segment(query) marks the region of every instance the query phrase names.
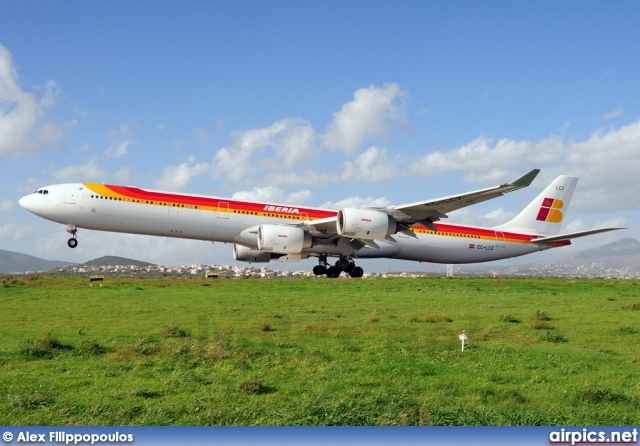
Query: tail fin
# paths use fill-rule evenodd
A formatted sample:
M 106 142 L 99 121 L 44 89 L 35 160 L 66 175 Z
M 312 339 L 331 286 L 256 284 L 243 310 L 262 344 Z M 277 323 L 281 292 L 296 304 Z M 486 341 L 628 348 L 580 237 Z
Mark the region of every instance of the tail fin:
M 504 231 L 531 233 L 550 236 L 558 235 L 565 215 L 567 211 L 578 180 L 578 177 L 570 177 L 562 175 L 557 178 L 520 213 L 513 219 L 507 223 L 494 228 Z

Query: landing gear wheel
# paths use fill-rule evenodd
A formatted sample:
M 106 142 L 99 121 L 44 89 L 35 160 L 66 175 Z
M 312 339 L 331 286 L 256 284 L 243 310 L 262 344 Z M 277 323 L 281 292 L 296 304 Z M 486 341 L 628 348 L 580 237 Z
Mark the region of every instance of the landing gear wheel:
M 313 269 L 313 273 L 317 276 L 319 276 L 327 274 L 327 269 L 325 266 L 321 265 L 316 265 Z
M 350 272 L 350 276 L 354 278 L 358 278 L 362 277 L 364 272 L 362 268 L 357 266 L 353 268 L 354 269 Z
M 70 248 L 74 248 L 78 245 L 77 236 L 77 227 L 74 225 L 67 225 L 66 231 L 72 235 L 72 238 L 69 239 L 67 243 Z
M 350 265 L 350 264 L 349 260 L 345 258 L 342 258 L 338 260 L 335 265 L 335 268 L 341 271 L 346 271 L 349 269 Z
M 336 268 L 332 266 L 328 268 L 326 274 L 328 278 L 338 278 L 341 272 L 341 271 Z
M 346 270 L 347 273 L 352 274 L 352 273 L 356 267 L 355 262 L 351 261 L 350 260 L 349 266 Z

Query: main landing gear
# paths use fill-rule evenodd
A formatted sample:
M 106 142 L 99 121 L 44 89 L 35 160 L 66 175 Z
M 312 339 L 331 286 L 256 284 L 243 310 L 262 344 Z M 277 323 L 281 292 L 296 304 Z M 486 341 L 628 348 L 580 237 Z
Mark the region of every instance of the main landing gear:
M 339 277 L 340 273 L 344 271 L 354 278 L 358 278 L 362 277 L 364 272 L 362 268 L 358 266 L 356 266 L 354 262 L 346 257 L 342 257 L 336 261 L 335 265 L 331 266 L 328 264 L 326 256 L 322 256 L 318 259 L 320 264 L 313 268 L 313 273 L 316 275 L 325 275 L 329 278 L 335 278 Z
M 67 242 L 67 243 L 70 248 L 74 248 L 77 247 L 78 243 L 77 236 L 77 230 L 76 226 L 70 224 L 67 228 L 67 232 L 68 232 L 73 235 L 72 236 Z

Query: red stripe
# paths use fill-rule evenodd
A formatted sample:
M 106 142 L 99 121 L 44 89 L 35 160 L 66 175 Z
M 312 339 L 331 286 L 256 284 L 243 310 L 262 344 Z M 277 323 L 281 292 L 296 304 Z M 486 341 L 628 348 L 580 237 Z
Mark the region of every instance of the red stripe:
M 225 199 L 183 195 L 148 191 L 133 187 L 106 185 L 104 186 L 118 194 L 134 199 L 184 204 L 197 206 L 218 207 L 220 203 L 228 203 L 230 210 L 254 212 L 262 212 L 281 215 L 300 215 L 305 212 L 309 218 L 325 218 L 335 216 L 337 212 L 282 205 L 263 203 L 257 203 L 240 201 Z M 298 213 L 275 211 L 268 211 L 264 210 L 266 206 L 272 206 L 290 209 L 297 209 Z
M 193 196 L 160 192 L 155 192 L 133 187 L 109 185 L 103 185 L 116 193 L 136 200 L 159 201 L 164 202 L 217 208 L 220 203 L 228 203 L 230 211 L 243 212 L 256 212 L 275 215 L 294 215 L 299 216 L 304 214 L 313 219 L 333 217 L 337 215 L 336 211 L 323 210 L 273 204 L 248 202 L 211 197 Z M 439 232 L 452 233 L 463 235 L 477 236 L 485 238 L 496 238 L 496 231 L 489 229 L 459 226 L 440 223 L 434 224 Z M 504 240 L 515 240 L 525 242 L 529 241 L 535 236 L 529 235 L 504 232 Z M 281 212 L 265 210 L 266 206 L 272 206 L 290 209 L 297 209 L 299 213 Z M 414 226 L 413 229 L 430 232 L 431 230 L 423 226 Z M 545 219 L 550 210 L 546 209 Z

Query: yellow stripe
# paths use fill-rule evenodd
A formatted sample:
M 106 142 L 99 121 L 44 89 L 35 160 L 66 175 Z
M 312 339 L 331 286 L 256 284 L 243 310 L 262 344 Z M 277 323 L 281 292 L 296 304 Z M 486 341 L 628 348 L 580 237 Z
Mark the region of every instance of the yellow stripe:
M 123 195 L 118 194 L 104 185 L 100 184 L 91 184 L 83 183 L 84 186 L 92 191 L 97 194 L 108 197 L 123 198 L 129 198 Z

